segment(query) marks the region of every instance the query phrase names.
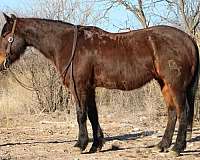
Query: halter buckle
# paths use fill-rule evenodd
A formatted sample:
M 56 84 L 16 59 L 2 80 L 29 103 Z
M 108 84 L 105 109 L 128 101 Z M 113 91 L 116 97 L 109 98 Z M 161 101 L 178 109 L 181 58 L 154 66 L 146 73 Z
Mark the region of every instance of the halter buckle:
M 15 40 L 14 39 L 13 36 L 9 36 L 11 37 L 8 37 L 8 42 L 11 43 Z

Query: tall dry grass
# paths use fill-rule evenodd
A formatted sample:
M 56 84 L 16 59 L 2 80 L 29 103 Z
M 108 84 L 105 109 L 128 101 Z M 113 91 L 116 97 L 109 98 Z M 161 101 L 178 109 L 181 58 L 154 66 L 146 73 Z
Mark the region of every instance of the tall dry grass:
M 160 89 L 158 85 L 154 80 L 152 82 L 139 89 L 132 91 L 126 91 L 126 92 L 118 90 L 110 90 L 102 88 L 96 88 L 96 99 L 97 105 L 100 115 L 111 114 L 116 114 L 123 117 L 126 114 L 132 116 L 133 122 L 135 117 L 142 116 L 146 116 L 150 120 L 157 120 L 160 114 L 166 114 L 165 104 L 164 104 Z M 5 117 L 9 117 L 9 115 L 16 114 L 39 114 L 44 111 L 41 107 L 37 98 L 36 92 L 32 92 L 26 89 L 19 85 L 13 77 L 11 73 L 7 73 L 7 75 L 0 79 L 1 89 L 0 87 L 1 92 L 0 97 L 0 114 Z M 30 86 L 32 85 L 28 79 L 27 80 L 27 75 L 23 75 L 22 73 L 16 73 L 20 81 Z M 72 101 L 68 103 L 65 110 L 69 113 L 75 113 L 75 106 L 72 98 Z M 44 83 L 48 83 L 46 79 Z M 66 91 L 66 95 L 62 96 L 68 96 Z

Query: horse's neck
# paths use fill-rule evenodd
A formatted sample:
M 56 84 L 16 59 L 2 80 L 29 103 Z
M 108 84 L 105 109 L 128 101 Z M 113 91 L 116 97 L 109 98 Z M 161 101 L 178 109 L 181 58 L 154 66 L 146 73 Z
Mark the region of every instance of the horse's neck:
M 28 45 L 29 46 L 31 46 L 37 49 L 47 58 L 55 62 L 55 54 L 57 54 L 56 51 L 63 47 L 62 41 L 60 39 L 60 34 L 58 33 L 62 33 L 67 32 L 67 26 L 64 27 L 60 25 L 51 24 L 52 22 L 47 23 L 49 22 L 35 21 L 33 19 L 32 23 L 29 19 L 29 21 L 24 21 L 25 23 L 23 30 L 22 28 L 22 33 L 23 33 L 25 38 Z

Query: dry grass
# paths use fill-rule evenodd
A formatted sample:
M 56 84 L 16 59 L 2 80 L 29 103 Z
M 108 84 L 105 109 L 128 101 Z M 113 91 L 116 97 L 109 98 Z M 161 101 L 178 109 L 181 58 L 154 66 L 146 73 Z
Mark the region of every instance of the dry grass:
M 112 114 L 118 113 L 122 115 L 126 113 L 130 113 L 133 115 L 133 119 L 139 115 L 145 115 L 150 120 L 156 120 L 159 114 L 163 113 L 164 114 L 163 110 L 165 106 L 158 84 L 154 81 L 153 81 L 142 88 L 132 91 L 127 92 L 116 90 L 109 90 L 102 88 L 97 88 L 96 93 L 96 98 L 97 104 L 100 114 L 106 110 L 107 113 Z M 11 74 L 9 74 L 0 80 L 1 87 L 0 102 L 0 114 L 5 115 L 7 118 L 11 114 L 30 114 L 34 113 L 39 114 L 41 111 L 36 98 L 35 97 L 35 92 L 31 92 L 20 86 L 14 79 Z M 27 84 L 31 86 L 30 81 L 27 80 L 27 76 L 23 76 L 23 74 L 19 74 L 19 78 L 22 82 Z M 71 102 L 67 108 L 73 112 L 75 108 Z
M 32 96 L 33 93 L 27 90 L 18 84 L 15 80 L 11 75 L 9 75 L 4 78 L 0 80 L 0 83 L 3 88 L 1 88 L 0 103 L 0 112 L 15 113 L 25 113 L 29 112 L 32 107 L 33 107 Z M 20 79 L 26 80 L 22 77 L 24 76 L 20 76 Z M 25 81 L 24 81 L 25 83 L 27 82 Z

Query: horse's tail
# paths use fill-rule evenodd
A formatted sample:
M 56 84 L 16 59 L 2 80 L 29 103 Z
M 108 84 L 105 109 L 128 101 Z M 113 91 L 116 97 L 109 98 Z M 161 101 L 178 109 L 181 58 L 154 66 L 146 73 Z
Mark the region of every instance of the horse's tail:
M 193 74 L 192 80 L 187 90 L 187 99 L 189 106 L 188 110 L 187 127 L 188 136 L 187 134 L 187 140 L 191 140 L 192 134 L 193 119 L 194 115 L 194 105 L 196 93 L 198 88 L 199 72 L 200 68 L 199 63 L 199 52 L 198 47 L 195 41 L 194 43 L 195 47 L 196 59 L 196 63 L 194 75 Z

